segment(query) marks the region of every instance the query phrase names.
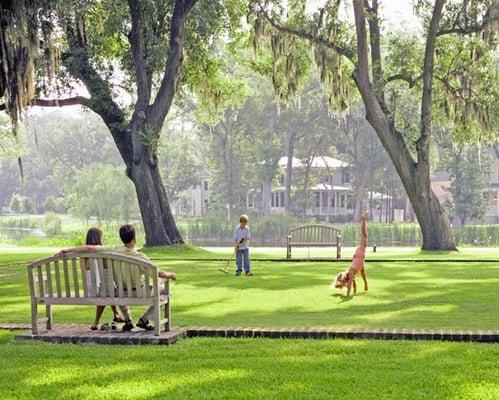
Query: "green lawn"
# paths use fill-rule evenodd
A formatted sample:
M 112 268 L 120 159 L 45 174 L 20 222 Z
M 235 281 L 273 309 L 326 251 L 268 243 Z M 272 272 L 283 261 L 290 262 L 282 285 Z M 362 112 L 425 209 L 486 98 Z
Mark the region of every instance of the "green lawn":
M 61 345 L 15 342 L 11 332 L 0 331 L 0 399 L 287 399 L 499 399 L 499 344 L 353 340 L 186 339 L 171 347 L 153 346 L 115 346 Z M 222 275 L 217 269 L 225 263 L 212 259 L 227 257 L 227 250 L 216 254 L 190 249 L 148 252 L 162 268 L 178 272 L 178 281 L 173 284 L 173 325 L 280 327 L 311 327 L 499 329 L 499 263 L 478 262 L 479 251 L 468 249 L 452 257 L 474 257 L 475 262 L 366 262 L 371 291 L 347 298 L 328 287 L 332 277 L 349 263 L 303 262 L 293 263 L 258 261 L 258 249 L 253 266 L 255 277 Z M 0 322 L 29 322 L 29 308 L 25 262 L 52 253 L 55 249 L 3 249 L 0 253 Z M 94 311 L 92 307 L 54 307 L 55 322 L 90 322 Z M 412 249 L 390 254 L 395 258 L 427 259 L 427 255 Z M 184 261 L 180 259 L 198 257 L 212 260 Z M 109 321 L 111 314 L 107 311 L 103 321 Z M 494 253 L 487 251 L 484 257 L 492 257 Z
M 36 343 L 18 343 L 11 341 L 12 333 L 0 332 L 0 399 L 89 399 L 295 399 L 440 399 L 466 400 L 499 398 L 499 346 L 462 343 L 355 341 L 335 340 L 320 341 L 245 339 L 186 339 L 171 347 L 151 346 L 95 346 L 55 345 Z
M 150 252 L 151 257 L 162 260 L 157 263 L 163 268 L 177 272 L 178 280 L 173 286 L 173 323 L 178 326 L 200 326 L 286 327 L 290 326 L 367 328 L 498 329 L 499 325 L 499 263 L 471 262 L 366 262 L 366 268 L 371 289 L 366 293 L 361 289 L 356 297 L 344 297 L 340 291 L 329 288 L 332 277 L 349 266 L 348 262 L 331 263 L 321 262 L 286 262 L 253 261 L 254 276 L 250 278 L 230 274 L 225 276 L 217 270 L 225 263 L 220 261 L 178 261 L 179 258 L 200 254 L 191 249 L 180 253 Z M 35 258 L 34 254 L 20 252 L 16 255 L 4 253 L 0 258 L 0 283 L 2 291 L 0 299 L 0 322 L 28 322 L 30 313 L 26 273 L 23 261 Z M 54 322 L 90 322 L 94 311 L 92 307 L 54 307 Z M 139 309 L 133 315 L 139 316 Z M 109 311 L 104 318 L 110 318 Z

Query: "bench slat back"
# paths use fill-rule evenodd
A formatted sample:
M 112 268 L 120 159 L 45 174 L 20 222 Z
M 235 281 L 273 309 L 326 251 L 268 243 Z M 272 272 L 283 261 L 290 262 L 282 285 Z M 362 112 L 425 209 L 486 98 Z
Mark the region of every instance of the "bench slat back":
M 64 257 L 50 257 L 36 261 L 28 265 L 28 272 L 32 298 L 114 298 L 135 297 L 146 298 L 154 297 L 149 289 L 149 284 L 156 284 L 158 269 L 153 263 L 123 255 L 111 253 L 90 253 L 80 254 L 74 253 L 64 255 Z
M 296 243 L 320 243 L 329 244 L 337 242 L 337 236 L 342 234 L 340 230 L 330 225 L 316 224 L 306 225 L 300 226 L 289 231 L 289 236 L 291 236 L 291 242 Z

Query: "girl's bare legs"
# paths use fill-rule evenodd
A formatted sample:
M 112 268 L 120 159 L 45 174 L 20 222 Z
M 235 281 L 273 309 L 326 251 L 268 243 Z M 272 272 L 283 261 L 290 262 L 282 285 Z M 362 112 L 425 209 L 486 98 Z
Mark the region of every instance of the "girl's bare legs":
M 91 329 L 94 330 L 98 329 L 99 322 L 105 308 L 105 306 L 97 306 L 96 309 L 96 314 L 95 319 L 91 326 Z

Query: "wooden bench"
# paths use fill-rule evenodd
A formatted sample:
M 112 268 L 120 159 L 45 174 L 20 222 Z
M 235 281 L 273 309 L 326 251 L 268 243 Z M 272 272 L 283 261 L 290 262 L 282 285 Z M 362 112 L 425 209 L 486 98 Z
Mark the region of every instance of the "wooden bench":
M 31 301 L 32 333 L 37 335 L 39 322 L 46 322 L 47 331 L 52 329 L 52 305 L 78 305 L 109 306 L 113 305 L 142 306 L 154 306 L 155 335 L 159 337 L 162 324 L 168 332 L 171 326 L 170 309 L 170 295 L 169 280 L 165 281 L 165 295 L 160 295 L 160 278 L 158 278 L 158 267 L 149 262 L 128 256 L 111 253 L 68 253 L 61 257 L 50 257 L 38 260 L 28 265 L 28 272 Z M 38 305 L 45 305 L 45 318 L 39 318 L 38 311 Z M 101 279 L 103 291 L 98 292 L 96 268 Z M 164 319 L 160 317 L 162 304 L 164 307 Z
M 287 239 L 287 258 L 291 259 L 291 247 L 336 247 L 336 258 L 341 259 L 341 231 L 331 225 L 321 224 L 310 224 L 308 225 L 304 225 L 290 230 Z

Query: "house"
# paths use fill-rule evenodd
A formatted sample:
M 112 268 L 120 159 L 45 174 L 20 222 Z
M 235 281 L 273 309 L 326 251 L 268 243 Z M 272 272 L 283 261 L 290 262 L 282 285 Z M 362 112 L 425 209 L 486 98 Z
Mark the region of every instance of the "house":
M 484 218 L 485 222 L 492 223 L 499 223 L 499 202 L 498 198 L 499 194 L 499 148 L 494 147 L 491 151 L 491 159 L 492 163 L 489 178 L 489 182 L 485 189 L 488 193 L 488 202 Z
M 343 161 L 327 156 L 316 156 L 311 162 L 310 167 L 316 175 L 320 175 L 320 183 L 315 184 L 309 188 L 312 198 L 312 202 L 306 211 L 306 215 L 316 217 L 322 219 L 327 216 L 346 215 L 353 213 L 352 191 L 350 180 L 349 164 Z M 285 210 L 286 172 L 288 165 L 288 157 L 282 157 L 277 164 L 281 167 L 282 174 L 279 177 L 279 186 L 272 188 L 271 207 L 271 213 L 283 213 Z M 258 209 L 261 203 L 261 190 L 253 190 L 248 193 L 247 204 L 248 208 Z M 307 166 L 306 162 L 294 157 L 291 162 L 294 173 L 301 169 L 305 169 Z M 293 186 L 292 190 L 298 189 Z
M 176 195 L 172 200 L 172 213 L 176 216 L 190 216 L 197 217 L 206 214 L 209 202 L 211 189 L 210 188 L 210 178 L 211 174 L 207 170 L 202 172 L 199 183 Z
M 452 197 L 449 191 L 451 180 L 450 174 L 447 172 L 440 171 L 432 174 L 431 179 L 431 188 L 442 205 L 443 204 L 452 201 Z
M 499 223 L 499 203 L 498 199 L 499 193 L 499 148 L 492 148 L 490 152 L 491 158 L 491 167 L 488 184 L 482 189 L 487 193 L 488 201 L 483 220 L 486 223 Z M 451 184 L 451 178 L 449 173 L 445 172 L 435 172 L 431 178 L 431 188 L 443 205 L 447 202 L 452 202 L 452 196 L 448 190 Z

